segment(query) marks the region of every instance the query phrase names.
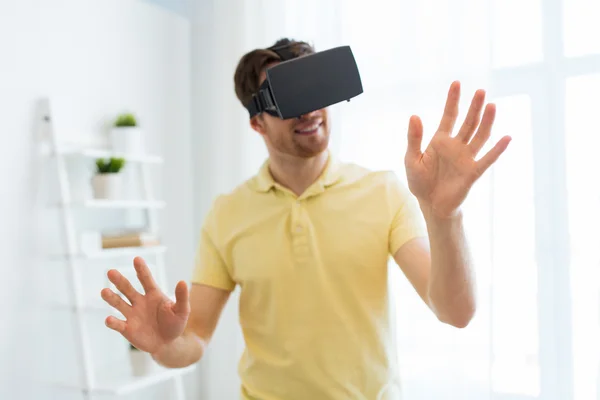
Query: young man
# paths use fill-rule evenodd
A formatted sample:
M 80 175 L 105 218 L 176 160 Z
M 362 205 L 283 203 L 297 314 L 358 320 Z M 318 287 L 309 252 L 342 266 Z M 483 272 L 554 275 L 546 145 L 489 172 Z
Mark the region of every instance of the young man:
M 495 114 L 495 106 L 489 103 L 482 114 L 485 92 L 477 90 L 465 120 L 456 135 L 452 134 L 457 119 L 460 84 L 452 83 L 439 128 L 424 152 L 421 147 L 423 129 L 419 117 L 410 118 L 408 130 L 408 149 L 404 157 L 409 187 L 404 187 L 391 172 L 373 172 L 359 166 L 339 162 L 328 151 L 330 125 L 328 109 L 322 109 L 296 119 L 282 120 L 265 113 L 253 117 L 249 124 L 263 137 L 270 155 L 258 173 L 230 193 L 217 198 L 203 225 L 190 296 L 185 281 L 176 285 L 176 302 L 171 302 L 156 286 L 144 261 L 138 257 L 133 261 L 145 293 L 138 293 L 120 273 L 112 269 L 107 275 L 130 303 L 108 289 L 102 290 L 102 298 L 122 313 L 127 320 L 107 317 L 106 326 L 120 333 L 139 349 L 151 353 L 156 361 L 169 368 L 185 367 L 201 359 L 232 289 L 240 285 L 240 320 L 247 347 L 239 364 L 242 399 L 278 400 L 337 399 L 371 400 L 388 398 L 390 383 L 397 379 L 388 314 L 387 272 L 389 256 L 393 258 L 422 299 L 442 322 L 461 328 L 467 326 L 475 311 L 473 272 L 463 231 L 461 205 L 473 184 L 505 150 L 511 138 L 504 137 L 478 161 L 474 160 L 489 137 Z M 280 61 L 279 55 L 270 49 L 259 49 L 242 56 L 235 74 L 235 93 L 242 104 L 247 104 L 265 77 L 265 68 Z M 307 43 L 282 40 L 274 44 L 297 57 L 315 52 Z

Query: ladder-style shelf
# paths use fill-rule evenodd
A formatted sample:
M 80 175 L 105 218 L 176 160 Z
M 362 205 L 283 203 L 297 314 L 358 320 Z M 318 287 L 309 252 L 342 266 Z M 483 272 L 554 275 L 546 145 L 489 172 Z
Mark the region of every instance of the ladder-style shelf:
M 162 157 L 155 155 L 126 154 L 103 149 L 85 148 L 79 148 L 71 146 L 59 148 L 55 153 L 56 155 L 60 155 L 68 157 L 74 157 L 89 158 L 93 159 L 114 157 L 121 158 L 126 158 L 128 162 L 132 162 L 150 164 L 162 164 L 164 161 Z
M 57 386 L 81 391 L 85 399 L 90 399 L 95 395 L 125 395 L 158 384 L 172 381 L 174 385 L 174 400 L 186 400 L 181 376 L 194 370 L 195 366 L 179 369 L 169 369 L 158 367 L 156 372 L 140 377 L 117 374 L 109 368 L 104 371 L 94 371 L 92 359 L 94 351 L 84 319 L 85 313 L 104 311 L 121 316 L 101 299 L 99 291 L 93 300 L 89 300 L 89 295 L 84 296 L 81 275 L 81 267 L 91 260 L 110 260 L 127 257 L 131 265 L 135 256 L 152 256 L 155 260 L 152 264 L 157 270 L 155 278 L 158 284 L 166 294 L 170 290 L 166 285 L 164 255 L 167 249 L 164 245 L 104 249 L 91 253 L 81 253 L 78 243 L 73 210 L 81 208 L 92 210 L 140 210 L 146 212 L 148 232 L 158 232 L 157 212 L 166 206 L 165 202 L 153 198 L 147 166 L 154 164 L 164 164 L 161 156 L 140 154 L 126 154 L 114 152 L 110 149 L 80 148 L 60 143 L 57 133 L 57 115 L 53 115 L 50 99 L 42 99 L 40 107 L 41 113 L 40 120 L 50 145 L 50 151 L 45 153 L 53 158 L 56 167 L 60 197 L 58 205 L 60 209 L 62 222 L 62 231 L 66 246 L 65 254 L 50 256 L 50 260 L 64 262 L 68 265 L 70 291 L 72 303 L 57 307 L 66 307 L 72 311 L 75 319 L 77 345 L 79 352 L 79 362 L 83 377 L 83 383 L 55 383 Z M 138 200 L 118 200 L 88 199 L 77 201 L 72 200 L 70 176 L 65 159 L 69 157 L 78 157 L 93 160 L 99 158 L 124 158 L 129 166 L 137 168 L 141 176 L 143 198 Z M 105 318 L 98 314 L 98 318 Z
M 61 205 L 73 207 L 88 208 L 121 209 L 160 209 L 165 207 L 165 203 L 163 201 L 151 200 L 119 200 L 117 201 L 113 200 L 91 199 L 79 202 L 64 203 Z

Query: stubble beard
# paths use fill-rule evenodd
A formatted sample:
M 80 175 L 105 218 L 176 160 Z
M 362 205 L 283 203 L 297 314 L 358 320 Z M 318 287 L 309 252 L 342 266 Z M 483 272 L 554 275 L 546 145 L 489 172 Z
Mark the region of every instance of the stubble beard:
M 310 158 L 316 156 L 320 154 L 327 149 L 328 145 L 328 134 L 320 135 L 315 137 L 303 138 L 293 136 L 292 145 L 294 155 L 304 158 Z
M 326 122 L 320 128 L 322 131 L 315 135 L 311 136 L 303 136 L 294 132 L 293 130 L 285 135 L 277 134 L 278 133 L 267 135 L 274 150 L 282 154 L 294 157 L 307 158 L 311 158 L 317 156 L 327 150 L 329 143 L 329 132 Z

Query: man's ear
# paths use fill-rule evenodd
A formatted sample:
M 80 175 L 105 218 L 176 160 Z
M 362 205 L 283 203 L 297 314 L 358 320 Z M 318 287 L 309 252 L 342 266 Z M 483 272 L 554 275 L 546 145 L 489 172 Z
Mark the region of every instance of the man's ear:
M 251 128 L 260 134 L 263 135 L 265 134 L 266 130 L 265 122 L 263 114 L 259 114 L 254 116 L 250 119 L 250 124 Z

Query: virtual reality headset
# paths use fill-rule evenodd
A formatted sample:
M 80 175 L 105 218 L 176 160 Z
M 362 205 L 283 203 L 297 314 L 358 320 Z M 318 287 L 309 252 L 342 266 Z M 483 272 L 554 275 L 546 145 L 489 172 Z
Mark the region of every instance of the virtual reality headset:
M 263 112 L 282 119 L 298 118 L 303 115 L 343 101 L 348 101 L 364 92 L 358 68 L 352 52 L 349 46 L 343 46 L 293 58 L 285 48 L 271 49 L 279 54 L 283 61 L 271 67 L 266 70 L 266 78 L 259 88 L 258 92 L 254 94 L 250 103 L 246 105 L 250 118 Z

